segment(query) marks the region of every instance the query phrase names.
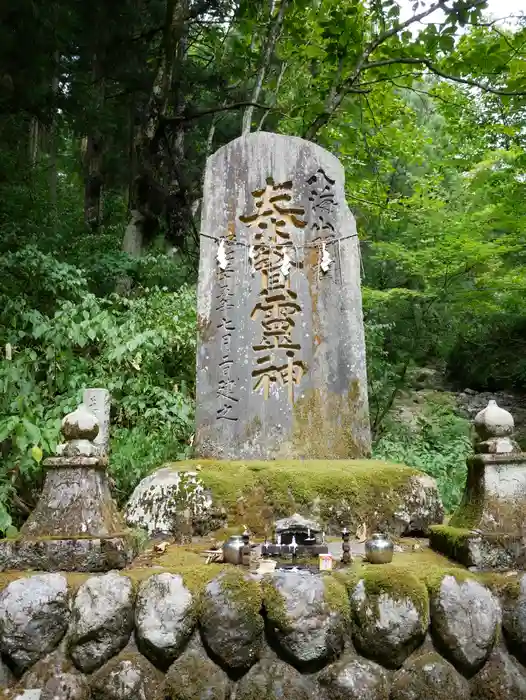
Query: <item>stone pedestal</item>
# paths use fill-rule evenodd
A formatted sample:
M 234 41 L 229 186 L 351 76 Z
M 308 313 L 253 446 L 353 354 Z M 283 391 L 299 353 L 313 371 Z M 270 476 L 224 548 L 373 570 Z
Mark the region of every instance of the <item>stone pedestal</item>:
M 526 456 L 512 438 L 514 425 L 512 415 L 497 406 L 496 402 L 490 401 L 489 406 L 477 415 L 474 422 L 477 435 L 475 454 L 467 459 L 468 474 L 462 501 L 447 527 L 439 526 L 432 528 L 431 544 L 436 549 L 468 566 L 484 569 L 526 568 Z
M 19 539 L 0 540 L 0 570 L 19 569 L 78 571 L 103 571 L 124 567 L 131 562 L 134 554 L 134 539 L 126 527 L 111 496 L 106 472 L 107 458 L 94 442 L 99 430 L 99 422 L 95 416 L 82 405 L 63 420 L 62 431 L 67 442 L 56 449 L 59 456 L 44 461 L 47 472 L 43 490 L 37 506 L 22 528 Z
M 346 203 L 343 167 L 335 157 L 316 145 L 295 137 L 261 132 L 240 137 L 215 153 L 207 163 L 204 189 L 198 298 L 198 351 L 197 366 L 196 453 L 199 458 L 229 459 L 344 459 L 368 456 L 371 448 L 368 412 L 364 338 L 360 284 L 360 256 L 355 221 Z

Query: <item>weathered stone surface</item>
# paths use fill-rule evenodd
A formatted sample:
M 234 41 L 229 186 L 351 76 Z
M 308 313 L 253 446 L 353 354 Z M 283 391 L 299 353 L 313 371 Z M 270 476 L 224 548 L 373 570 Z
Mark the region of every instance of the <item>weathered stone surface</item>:
M 289 517 L 277 520 L 275 524 L 275 532 L 280 533 L 291 530 L 294 531 L 310 531 L 312 536 L 318 533 L 321 533 L 323 529 L 317 521 L 308 519 L 297 513 Z
M 179 471 L 168 467 L 164 467 L 151 474 L 139 483 L 129 500 L 125 510 L 125 518 L 128 525 L 145 529 L 150 536 L 161 534 L 176 534 L 179 521 L 178 515 L 186 509 L 190 510 L 194 533 L 203 535 L 225 525 L 226 517 L 224 513 L 213 507 L 211 494 L 205 488 L 196 471 Z
M 404 667 L 395 673 L 393 680 L 390 700 L 470 700 L 470 690 L 468 682 L 458 673 L 452 665 L 436 653 L 430 652 L 409 660 Z
M 276 493 L 285 498 L 298 498 L 290 508 L 300 509 L 305 517 L 317 521 L 327 534 L 340 535 L 343 522 L 352 530 L 366 522 L 369 531 L 387 531 L 393 536 L 408 535 L 415 530 L 427 532 L 431 525 L 443 522 L 443 510 L 435 481 L 411 468 L 379 461 L 329 460 L 318 461 L 294 460 L 267 462 L 205 462 L 201 460 L 187 460 L 168 464 L 141 481 L 125 509 L 129 526 L 145 528 L 150 535 L 161 534 L 173 535 L 177 528 L 180 509 L 188 502 L 192 511 L 193 534 L 202 534 L 223 527 L 228 513 L 230 523 L 241 527 L 247 523 L 252 532 L 263 535 L 262 524 L 274 525 L 280 511 L 273 512 L 273 505 Z M 179 490 L 182 472 L 196 474 L 196 486 L 202 486 L 204 490 L 202 501 L 188 486 L 188 497 L 181 498 Z M 304 501 L 304 484 L 312 493 L 312 498 Z M 214 489 L 218 481 L 223 484 L 223 493 Z M 319 490 L 311 487 L 314 474 Z M 253 514 L 253 521 L 246 523 L 243 519 Z M 220 500 L 226 493 L 228 499 Z
M 97 450 L 97 453 L 101 455 L 107 455 L 109 451 L 109 440 L 111 397 L 109 390 L 99 388 L 89 388 L 84 390 L 83 395 L 83 404 L 98 419 L 99 429 L 98 434 L 93 438 L 93 442 Z
M 342 585 L 340 591 L 333 591 L 336 597 L 340 592 L 340 605 L 335 605 L 332 594 L 328 600 L 326 585 L 322 577 L 303 570 L 297 571 L 279 570 L 268 576 L 264 585 L 264 604 L 268 626 L 268 632 L 291 662 L 298 667 L 322 665 L 340 653 L 343 648 L 346 622 L 343 612 L 346 605 L 346 592 Z M 338 586 L 337 582 L 332 580 L 331 585 Z
M 424 640 L 428 624 L 427 593 L 424 585 L 408 574 L 405 580 L 405 587 L 401 590 L 397 590 L 396 582 L 389 586 L 389 575 L 378 570 L 379 578 L 370 589 L 363 579 L 359 581 L 350 596 L 352 619 L 353 640 L 357 648 L 363 655 L 380 663 L 384 666 L 392 669 L 399 668 L 409 656 Z
M 44 538 L 8 540 L 0 540 L 0 570 L 68 571 L 89 572 L 97 572 L 124 568 L 131 563 L 135 553 L 135 545 L 129 535 L 101 538 L 90 538 L 52 539 Z
M 225 672 L 208 658 L 204 652 L 196 649 L 189 649 L 173 663 L 166 674 L 164 688 L 165 696 L 171 700 L 229 700 L 231 684 Z
M 125 529 L 124 524 L 112 499 L 106 472 L 95 467 L 69 467 L 65 464 L 65 468 L 48 470 L 43 490 L 37 506 L 22 528 L 23 535 L 32 537 L 45 536 L 60 536 L 64 538 L 91 535 L 97 537 L 121 534 Z
M 430 527 L 430 545 L 434 550 L 462 563 L 465 567 L 483 571 L 488 570 L 524 569 L 526 565 L 526 553 L 524 549 L 522 535 L 515 534 L 511 535 L 500 533 L 482 533 L 452 526 L 438 526 Z
M 333 155 L 313 144 L 294 137 L 260 132 L 241 137 L 219 150 L 208 160 L 204 190 L 198 300 L 198 349 L 196 447 L 198 456 L 224 459 L 337 458 L 361 457 L 370 453 L 364 340 L 360 285 L 359 247 L 354 219 L 346 204 L 343 167 Z
M 319 692 L 311 679 L 302 675 L 292 667 L 280 661 L 272 660 L 266 660 L 257 664 L 245 675 L 236 688 L 235 700 L 313 700 L 319 698 Z
M 483 668 L 471 679 L 471 700 L 526 700 L 526 677 L 524 669 L 502 649 L 495 649 Z
M 444 510 L 438 490 L 436 479 L 423 474 L 411 478 L 403 500 L 398 508 L 394 509 L 393 524 L 389 529 L 390 532 L 398 532 L 402 534 L 419 533 L 427 535 L 431 525 L 443 522 Z
M 386 671 L 376 663 L 356 656 L 346 656 L 324 670 L 318 677 L 319 684 L 325 690 L 326 696 L 332 700 L 389 700 L 390 684 Z
M 41 700 L 89 700 L 89 686 L 85 678 L 66 660 L 62 652 L 57 651 L 38 661 L 21 679 L 19 687 L 25 689 L 41 689 Z
M 498 406 L 497 402 L 492 398 L 486 407 L 477 413 L 473 422 L 479 439 L 483 441 L 495 437 L 503 437 L 511 435 L 514 429 L 514 421 L 510 412 Z
M 264 623 L 260 613 L 262 602 L 260 588 L 255 581 L 237 571 L 229 571 L 209 583 L 206 588 L 201 607 L 200 622 L 201 632 L 204 643 L 219 663 L 235 671 L 247 669 L 258 660 L 262 648 Z
M 501 599 L 502 609 L 502 628 L 508 645 L 512 651 L 522 663 L 526 663 L 526 575 L 522 575 L 518 595 L 513 591 L 503 595 Z
M 7 665 L 3 662 L 0 657 L 0 689 L 7 688 L 15 683 L 15 678 Z
M 181 576 L 164 572 L 153 575 L 142 584 L 138 592 L 135 613 L 136 637 L 140 650 L 159 668 L 166 670 L 182 652 L 192 633 L 195 624 L 193 598 L 190 592 L 185 587 Z
M 452 576 L 445 576 L 439 587 L 431 596 L 431 627 L 434 639 L 443 654 L 459 669 L 468 674 L 473 674 L 482 666 L 490 654 L 495 642 L 501 615 L 500 606 L 491 592 L 477 581 L 469 579 L 460 583 Z
M 71 657 L 78 669 L 86 673 L 93 672 L 126 646 L 133 628 L 133 610 L 134 594 L 131 580 L 112 572 L 103 576 L 90 578 L 79 589 L 72 607 L 72 618 L 68 635 L 68 644 Z
M 161 700 L 163 676 L 152 664 L 140 654 L 131 652 L 123 652 L 93 674 L 90 681 L 91 693 L 91 700 Z
M 42 574 L 11 582 L 0 594 L 0 650 L 17 672 L 21 673 L 43 656 L 53 650 L 65 633 L 69 620 L 68 589 L 66 579 L 58 574 Z

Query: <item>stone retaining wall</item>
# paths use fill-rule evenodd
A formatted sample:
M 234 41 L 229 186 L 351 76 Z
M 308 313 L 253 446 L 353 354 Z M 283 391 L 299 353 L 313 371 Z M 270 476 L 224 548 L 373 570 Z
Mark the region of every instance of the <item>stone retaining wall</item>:
M 316 575 L 306 572 L 279 572 L 261 579 L 232 568 L 208 583 L 198 596 L 187 589 L 180 575 L 165 572 L 155 573 L 137 586 L 126 575 L 113 572 L 87 579 L 75 593 L 62 574 L 42 574 L 12 581 L 0 594 L 0 683 L 4 698 L 30 698 L 46 700 L 313 700 L 526 700 L 526 580 L 526 576 L 498 596 L 477 580 L 443 575 L 431 587 L 388 566 L 371 568 L 364 574 Z M 24 689 L 40 689 L 42 693 L 24 693 Z

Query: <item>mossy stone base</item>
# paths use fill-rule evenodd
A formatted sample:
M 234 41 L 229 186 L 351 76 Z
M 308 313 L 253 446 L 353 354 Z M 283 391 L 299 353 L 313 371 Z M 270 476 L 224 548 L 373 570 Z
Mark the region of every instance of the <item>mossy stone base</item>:
M 134 538 L 130 532 L 108 537 L 80 537 L 72 538 L 46 537 L 30 539 L 25 538 L 0 540 L 0 571 L 17 570 L 80 572 L 102 572 L 124 568 L 131 563 L 136 553 L 136 546 Z
M 460 563 L 466 567 L 481 570 L 526 570 L 526 555 L 522 536 L 513 534 L 482 533 L 471 530 L 449 526 L 433 526 L 430 530 L 430 546 L 436 551 Z
M 467 459 L 468 472 L 462 502 L 452 517 L 449 524 L 456 528 L 478 529 L 484 532 L 514 534 L 520 534 L 526 526 L 526 453 L 516 454 L 477 454 Z
M 418 471 L 407 466 L 374 460 L 299 460 L 247 461 L 199 460 L 195 459 L 165 464 L 163 468 L 169 468 L 176 472 L 198 472 L 199 478 L 210 494 L 215 508 L 224 509 L 230 526 L 242 527 L 246 525 L 252 533 L 258 536 L 270 535 L 276 520 L 297 513 L 320 522 L 327 534 L 339 536 L 344 525 L 352 530 L 365 523 L 369 531 L 385 530 L 394 536 L 406 535 L 412 532 L 427 532 L 429 525 L 443 522 L 443 508 L 434 480 Z M 148 510 L 148 504 L 144 503 L 144 511 Z

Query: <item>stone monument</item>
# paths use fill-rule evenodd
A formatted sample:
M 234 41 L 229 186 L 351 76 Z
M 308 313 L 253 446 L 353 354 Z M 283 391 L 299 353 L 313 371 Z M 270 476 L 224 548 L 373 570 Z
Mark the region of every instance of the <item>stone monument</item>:
M 365 352 L 360 283 L 360 256 L 355 221 L 346 203 L 343 168 L 338 159 L 320 147 L 299 138 L 261 132 L 242 136 L 211 155 L 207 164 L 204 189 L 198 298 L 198 327 L 196 453 L 201 458 L 232 459 L 322 458 L 344 459 L 368 456 L 370 451 Z
M 98 452 L 102 456 L 107 456 L 109 453 L 109 440 L 110 418 L 111 396 L 108 390 L 100 388 L 86 388 L 83 393 L 83 403 L 86 408 L 96 416 L 99 424 L 99 431 L 93 442 Z
M 447 527 L 441 526 L 432 527 L 431 543 L 433 547 L 467 565 L 482 569 L 526 568 L 526 455 L 513 439 L 514 421 L 512 415 L 492 401 L 473 419 L 476 436 L 474 446 L 475 454 L 467 458 L 468 471 L 462 503 L 452 517 Z
M 44 571 L 104 571 L 123 568 L 131 562 L 134 554 L 134 540 L 124 524 L 111 495 L 106 471 L 107 461 L 106 448 L 95 443 L 99 430 L 99 420 L 83 403 L 76 410 L 65 417 L 61 428 L 65 443 L 57 447 L 57 455 L 44 461 L 47 471 L 44 486 L 38 504 L 23 526 L 19 538 L 0 540 L 0 570 L 13 570 L 30 569 Z

